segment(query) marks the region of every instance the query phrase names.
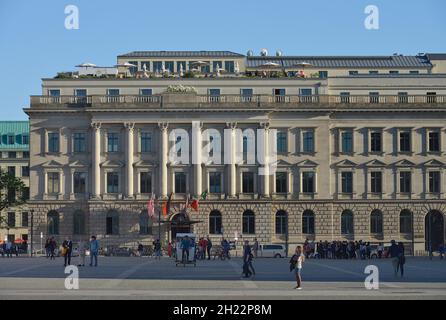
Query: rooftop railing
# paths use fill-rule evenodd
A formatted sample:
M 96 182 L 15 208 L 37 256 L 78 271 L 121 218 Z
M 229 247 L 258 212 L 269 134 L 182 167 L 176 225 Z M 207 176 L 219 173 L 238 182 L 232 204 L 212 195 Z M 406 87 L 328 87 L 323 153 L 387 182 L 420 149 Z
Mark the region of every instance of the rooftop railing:
M 141 107 L 158 107 L 166 105 L 192 106 L 205 104 L 210 105 L 230 107 L 235 106 L 243 107 L 244 106 L 268 107 L 272 105 L 282 106 L 305 105 L 317 105 L 321 106 L 342 105 L 382 105 L 386 104 L 395 105 L 407 105 L 428 104 L 435 105 L 446 104 L 446 95 L 216 95 L 172 94 L 162 94 L 160 95 L 121 95 L 111 96 L 107 95 L 75 96 L 31 96 L 31 107 L 56 107 L 60 106 L 71 107 L 107 107 L 127 105 Z

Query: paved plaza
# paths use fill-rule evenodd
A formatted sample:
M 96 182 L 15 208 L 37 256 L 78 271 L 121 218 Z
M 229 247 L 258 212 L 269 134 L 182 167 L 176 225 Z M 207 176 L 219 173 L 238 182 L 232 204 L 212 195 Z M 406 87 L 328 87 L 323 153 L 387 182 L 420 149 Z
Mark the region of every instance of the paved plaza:
M 242 261 L 239 257 L 224 261 L 216 260 L 197 261 L 197 266 L 176 267 L 174 260 L 165 257 L 160 260 L 144 257 L 100 257 L 100 267 L 79 267 L 79 290 L 65 290 L 65 277 L 62 257 L 50 262 L 44 257 L 20 258 L 0 258 L 0 299 L 195 299 L 446 299 L 446 261 L 437 258 L 431 261 L 427 258 L 407 258 L 405 278 L 394 278 L 390 260 L 349 261 L 345 260 L 306 260 L 303 272 L 303 290 L 299 291 L 293 290 L 295 284 L 293 275 L 289 270 L 288 259 L 275 259 L 259 258 L 254 261 L 256 272 L 255 279 L 244 280 L 240 278 Z M 370 264 L 376 265 L 379 269 L 380 277 L 380 290 L 366 290 L 364 286 L 365 275 L 364 268 Z M 77 262 L 77 258 L 73 258 L 73 262 Z

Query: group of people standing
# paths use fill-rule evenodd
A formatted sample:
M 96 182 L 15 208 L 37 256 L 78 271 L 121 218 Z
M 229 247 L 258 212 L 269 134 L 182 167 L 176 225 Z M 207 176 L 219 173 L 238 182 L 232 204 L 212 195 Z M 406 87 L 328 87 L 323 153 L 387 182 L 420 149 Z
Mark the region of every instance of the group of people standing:
M 89 241 L 80 240 L 77 248 L 79 256 L 79 262 L 77 266 L 85 266 L 85 262 L 87 251 L 87 249 L 90 253 L 90 266 L 95 266 L 96 268 L 98 264 L 99 242 L 94 234 Z M 66 238 L 62 243 L 60 250 L 60 255 L 64 257 L 64 266 L 71 265 L 71 260 L 73 252 L 73 242 L 70 238 Z M 48 258 L 51 260 L 55 260 L 57 244 L 55 239 L 53 237 L 47 239 L 45 243 L 46 258 Z

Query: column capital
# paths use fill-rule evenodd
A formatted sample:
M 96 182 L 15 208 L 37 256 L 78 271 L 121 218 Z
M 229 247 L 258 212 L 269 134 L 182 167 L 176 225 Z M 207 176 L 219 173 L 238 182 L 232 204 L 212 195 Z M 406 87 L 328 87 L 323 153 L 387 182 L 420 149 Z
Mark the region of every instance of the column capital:
M 132 131 L 134 130 L 135 124 L 134 122 L 126 122 L 125 121 L 124 126 L 127 130 Z
M 91 125 L 92 128 L 96 130 L 97 130 L 101 129 L 102 123 L 100 122 L 92 122 Z
M 158 124 L 159 128 L 163 131 L 168 129 L 168 125 L 170 125 L 166 122 L 158 122 Z
M 192 122 L 193 126 L 194 128 L 194 126 L 199 129 L 202 129 L 203 125 L 203 122 L 199 121 L 194 121 Z
M 227 128 L 234 129 L 237 127 L 237 122 L 226 122 L 226 124 Z

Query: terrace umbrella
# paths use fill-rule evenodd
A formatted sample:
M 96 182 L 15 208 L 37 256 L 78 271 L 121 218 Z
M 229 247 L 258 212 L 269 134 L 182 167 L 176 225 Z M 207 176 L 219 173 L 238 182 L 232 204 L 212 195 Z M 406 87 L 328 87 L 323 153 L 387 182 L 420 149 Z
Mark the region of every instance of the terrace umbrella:
M 201 66 L 205 66 L 209 65 L 209 62 L 207 62 L 199 60 L 200 61 L 197 61 L 190 63 L 191 65 L 201 67 Z
M 261 65 L 260 66 L 260 67 L 265 68 L 276 68 L 280 67 L 280 64 L 273 62 L 267 62 Z
M 92 63 L 83 63 L 75 66 L 76 67 L 86 67 L 84 68 L 91 67 L 96 67 L 96 65 Z
M 123 68 L 137 67 L 136 65 L 126 62 L 124 63 L 116 64 L 115 67 L 125 67 Z

